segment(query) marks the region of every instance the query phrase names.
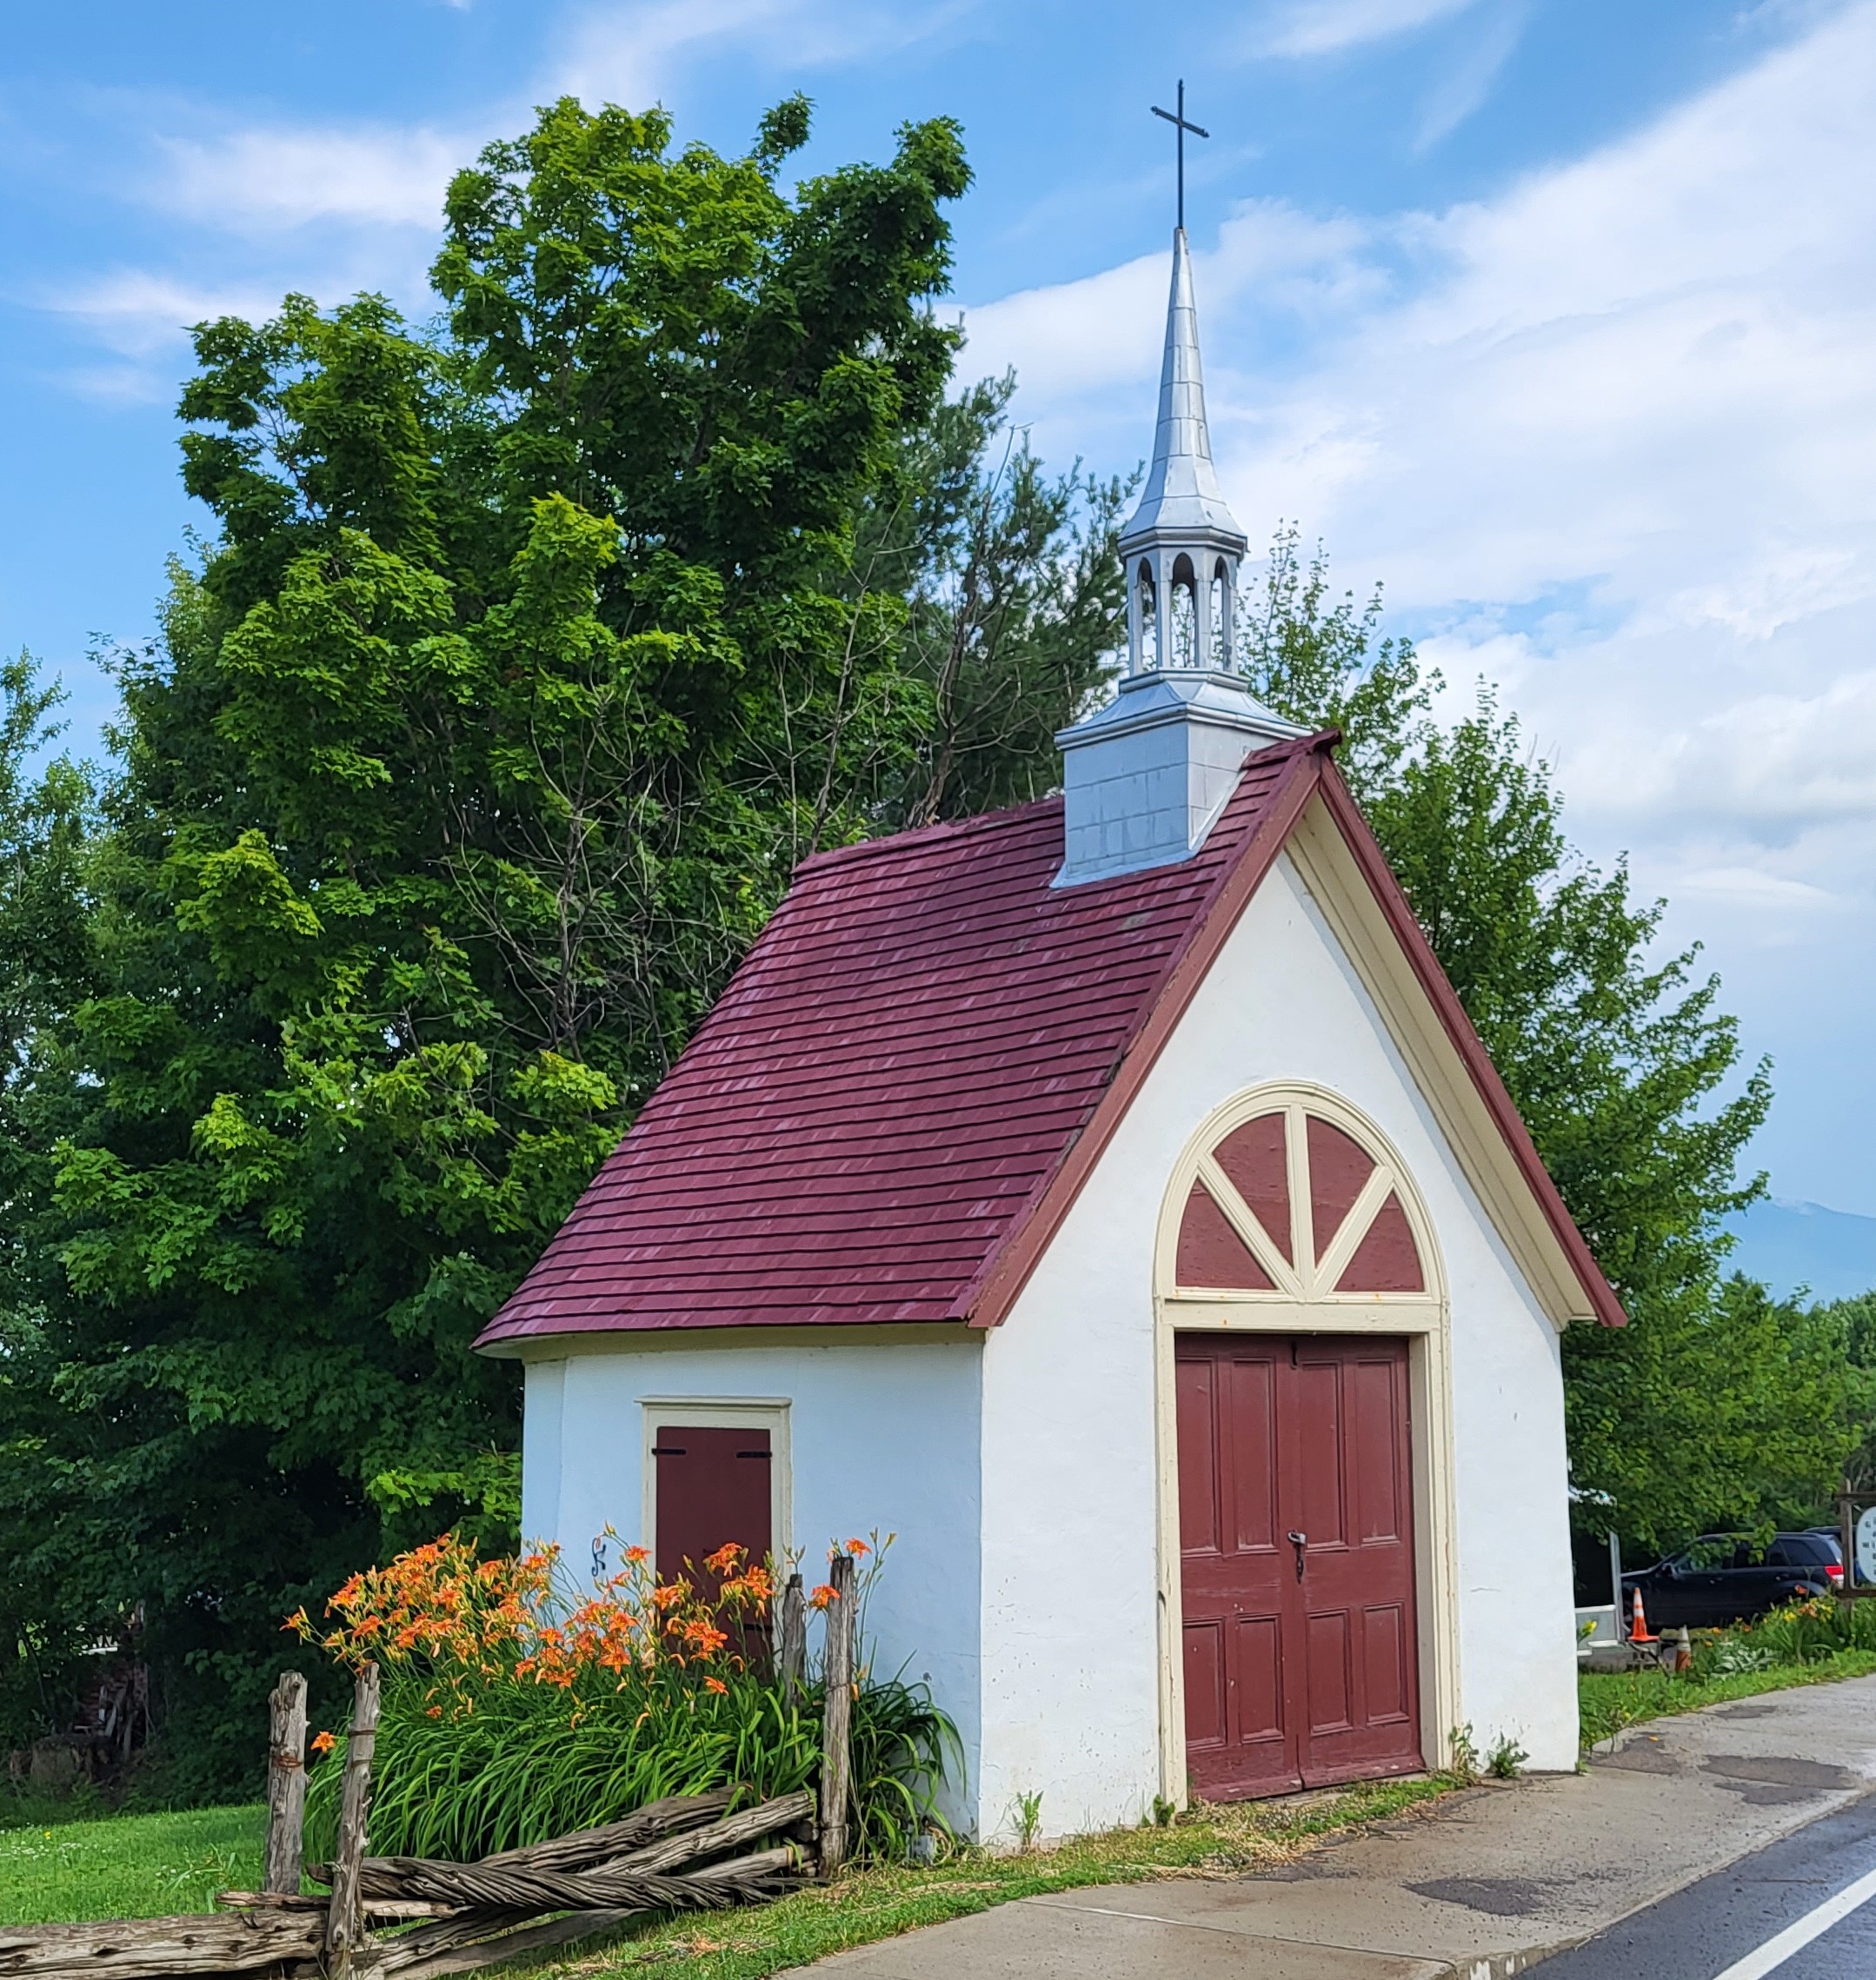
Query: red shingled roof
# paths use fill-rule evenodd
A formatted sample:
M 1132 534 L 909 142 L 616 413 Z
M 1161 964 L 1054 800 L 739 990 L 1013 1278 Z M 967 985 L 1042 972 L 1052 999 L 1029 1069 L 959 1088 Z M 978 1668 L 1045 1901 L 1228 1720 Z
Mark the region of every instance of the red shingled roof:
M 526 1279 L 480 1338 L 484 1348 L 533 1336 L 744 1325 L 863 1324 L 1000 1319 L 1173 1021 L 1314 791 L 1337 794 L 1385 877 L 1386 867 L 1329 762 L 1330 734 L 1271 748 L 1254 757 L 1200 854 L 1178 864 L 1061 890 L 1050 887 L 1062 857 L 1061 801 L 901 834 L 810 859 L 715 1007 Z M 1462 1014 L 1467 1058 L 1539 1190 L 1604 1319 L 1621 1318 Z M 1459 1008 L 1409 914 L 1407 922 L 1450 1007 Z

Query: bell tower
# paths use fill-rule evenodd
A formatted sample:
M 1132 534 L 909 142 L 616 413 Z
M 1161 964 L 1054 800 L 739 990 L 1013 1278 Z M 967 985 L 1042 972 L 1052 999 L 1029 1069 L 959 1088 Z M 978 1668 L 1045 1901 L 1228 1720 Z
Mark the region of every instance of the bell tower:
M 1178 860 L 1198 850 L 1250 754 L 1271 742 L 1305 733 L 1251 696 L 1242 675 L 1238 578 L 1247 542 L 1221 489 L 1209 447 L 1189 249 L 1182 223 L 1174 234 L 1172 276 L 1153 459 L 1141 501 L 1119 539 L 1127 573 L 1127 661 L 1114 701 L 1055 736 L 1064 759 L 1065 861 L 1055 884 L 1077 884 Z
M 1188 244 L 1182 227 L 1174 231 L 1172 276 L 1153 459 L 1141 499 L 1119 541 L 1128 574 L 1128 676 L 1162 668 L 1234 670 L 1236 586 L 1247 542 L 1219 484 L 1210 452 Z

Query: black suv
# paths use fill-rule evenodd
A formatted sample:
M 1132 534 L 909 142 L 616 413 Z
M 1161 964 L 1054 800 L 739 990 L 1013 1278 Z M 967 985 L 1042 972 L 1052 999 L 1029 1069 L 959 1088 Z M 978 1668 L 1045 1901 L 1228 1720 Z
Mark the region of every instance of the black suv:
M 1667 1626 L 1719 1626 L 1757 1616 L 1787 1602 L 1831 1592 L 1842 1585 L 1840 1545 L 1833 1537 L 1816 1532 L 1783 1532 L 1763 1549 L 1738 1535 L 1704 1535 L 1677 1555 L 1644 1570 L 1623 1575 L 1625 1636 L 1631 1623 L 1633 1591 L 1640 1589 L 1651 1631 Z

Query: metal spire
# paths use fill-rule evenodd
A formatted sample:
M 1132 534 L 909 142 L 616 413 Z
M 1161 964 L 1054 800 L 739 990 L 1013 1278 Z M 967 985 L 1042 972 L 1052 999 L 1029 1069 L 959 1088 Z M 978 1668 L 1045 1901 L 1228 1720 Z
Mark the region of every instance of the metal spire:
M 1161 535 L 1200 534 L 1233 538 L 1241 555 L 1247 541 L 1223 495 L 1212 460 L 1207 431 L 1189 250 L 1182 226 L 1174 234 L 1172 277 L 1153 460 L 1141 498 L 1122 535 L 1122 550 L 1129 550 L 1151 532 Z

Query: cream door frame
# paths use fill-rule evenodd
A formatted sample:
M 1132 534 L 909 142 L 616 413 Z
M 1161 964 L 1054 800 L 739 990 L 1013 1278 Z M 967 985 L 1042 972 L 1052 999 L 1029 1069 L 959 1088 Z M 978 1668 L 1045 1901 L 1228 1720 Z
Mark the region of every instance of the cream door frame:
M 1174 1346 L 1180 1331 L 1369 1334 L 1406 1338 L 1408 1342 L 1420 1726 L 1424 1757 L 1430 1768 L 1449 1764 L 1453 1730 L 1460 1725 L 1458 1593 L 1449 1305 L 1440 1255 L 1430 1219 L 1407 1166 L 1379 1128 L 1339 1094 L 1311 1082 L 1261 1084 L 1224 1101 L 1201 1121 L 1172 1172 L 1160 1216 L 1154 1259 L 1155 1436 L 1158 1482 L 1158 1587 L 1161 1798 L 1177 1808 L 1187 1804 Z M 1294 1269 L 1236 1202 L 1221 1206 L 1276 1285 L 1271 1292 L 1227 1293 L 1181 1290 L 1174 1279 L 1180 1223 L 1191 1186 L 1208 1167 L 1211 1149 L 1240 1125 L 1278 1109 L 1288 1113 Z M 1365 1148 L 1397 1192 L 1418 1248 L 1427 1283 L 1424 1293 L 1334 1293 L 1332 1288 L 1366 1226 L 1388 1190 L 1372 1179 L 1319 1268 L 1315 1265 L 1300 1116 L 1313 1113 L 1329 1121 Z
M 792 1456 L 790 1442 L 790 1399 L 784 1398 L 712 1398 L 695 1396 L 639 1398 L 642 1428 L 642 1544 L 656 1554 L 656 1465 L 652 1454 L 657 1426 L 766 1430 L 770 1438 L 770 1511 L 773 1558 L 779 1567 L 792 1558 Z

